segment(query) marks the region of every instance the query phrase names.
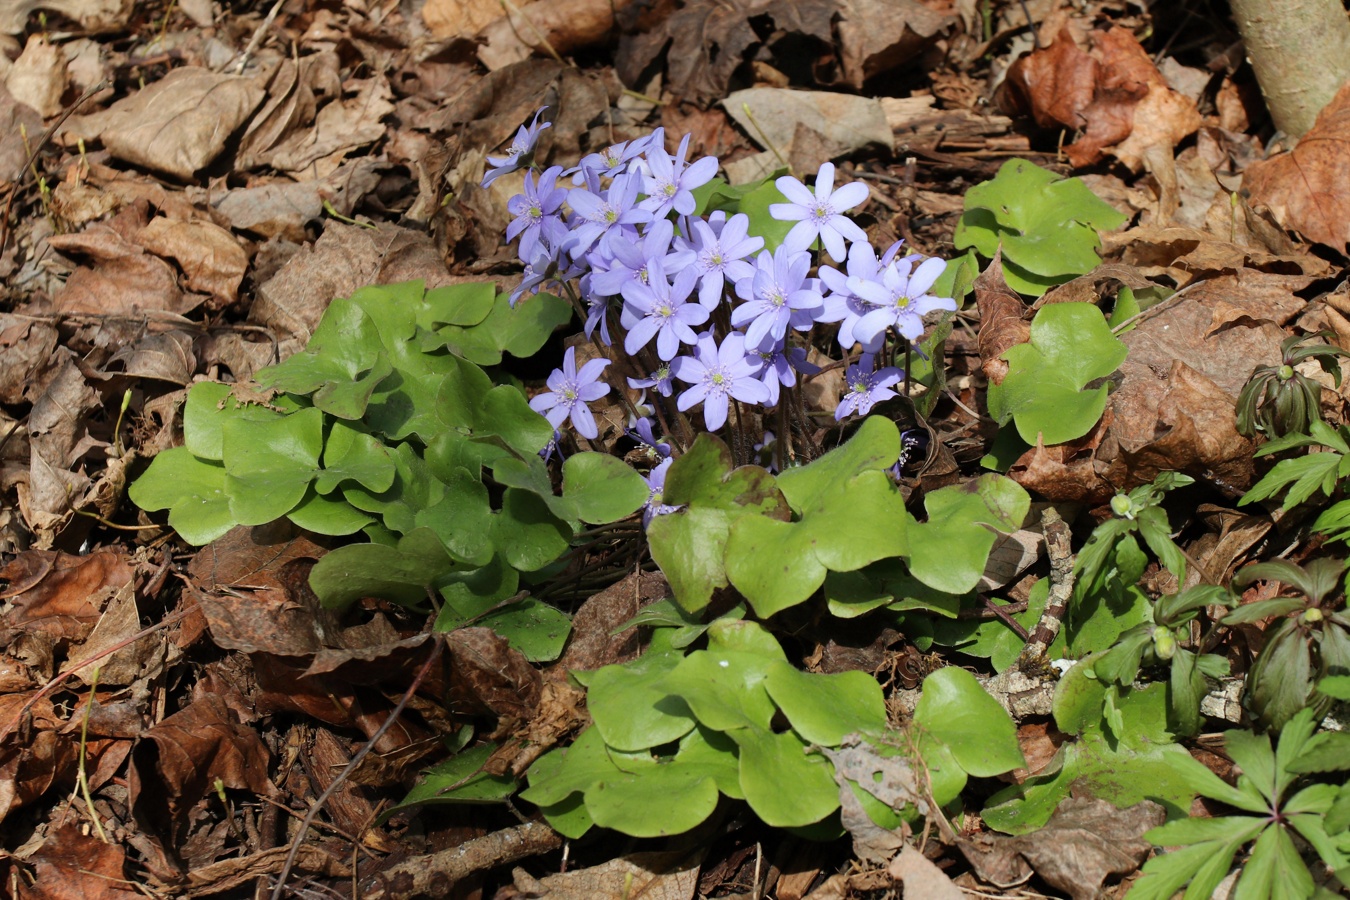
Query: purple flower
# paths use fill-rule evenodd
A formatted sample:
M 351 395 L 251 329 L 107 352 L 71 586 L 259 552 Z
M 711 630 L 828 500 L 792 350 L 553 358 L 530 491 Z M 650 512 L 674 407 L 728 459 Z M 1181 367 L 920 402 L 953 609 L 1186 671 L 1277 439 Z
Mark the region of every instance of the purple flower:
M 649 260 L 661 259 L 667 274 L 676 274 L 694 260 L 694 254 L 688 250 L 669 251 L 675 228 L 667 219 L 653 222 L 639 241 L 626 235 L 615 236 L 609 243 L 608 248 L 611 252 L 607 270 L 596 274 L 592 281 L 593 289 L 610 296 L 621 294 L 624 284 L 632 280 L 646 284 L 649 280 Z M 591 259 L 600 254 L 591 253 Z
M 699 336 L 697 357 L 679 357 L 672 362 L 671 370 L 675 377 L 693 386 L 681 394 L 677 401 L 677 408 L 684 412 L 702 400 L 706 427 L 710 431 L 716 431 L 725 423 L 731 398 L 748 403 L 763 403 L 768 397 L 768 390 L 755 376 L 759 362 L 746 357 L 744 336 L 738 333 L 728 334 L 719 348 L 710 332 Z
M 645 389 L 650 388 L 656 390 L 662 397 L 670 397 L 673 391 L 671 368 L 671 364 L 663 364 L 646 379 L 627 378 L 628 386 L 634 389 Z
M 685 134 L 675 157 L 671 157 L 660 144 L 649 147 L 646 157 L 649 174 L 643 178 L 643 190 L 648 196 L 641 204 L 642 208 L 649 210 L 655 218 L 665 217 L 672 209 L 682 215 L 691 215 L 697 206 L 691 191 L 711 180 L 717 174 L 718 162 L 715 157 L 704 157 L 686 168 L 685 159 L 691 135 Z
M 720 227 L 700 219 L 692 220 L 694 244 L 697 254 L 694 265 L 700 277 L 699 303 L 710 311 L 721 301 L 726 280 L 730 279 L 733 283 L 754 276 L 754 267 L 744 258 L 764 248 L 764 239 L 758 236 L 748 237 L 749 217 L 739 213 L 720 223 Z
M 630 160 L 641 154 L 646 147 L 643 141 L 621 142 L 610 146 L 599 152 L 583 156 L 576 168 L 564 173 L 573 175 L 574 184 L 583 184 L 586 172 L 592 172 L 601 177 L 612 177 L 622 172 Z
M 611 298 L 607 296 L 583 292 L 587 297 L 587 316 L 584 326 L 584 334 L 589 340 L 598 325 L 600 332 L 600 337 L 605 346 L 612 346 L 612 340 L 608 328 L 607 315 Z
M 732 312 L 731 322 L 736 328 L 747 325 L 746 342 L 750 348 L 764 349 L 782 341 L 794 313 L 817 309 L 823 303 L 820 294 L 806 286 L 806 276 L 811 264 L 810 255 L 801 251 L 790 251 L 785 244 L 771 254 L 765 250 L 759 254 L 753 276 L 737 281 L 736 293 L 747 301 Z
M 662 458 L 670 458 L 671 448 L 669 443 L 658 441 L 654 433 L 651 420 L 645 416 L 637 419 L 634 425 L 629 431 L 630 437 L 653 450 Z
M 554 251 L 545 244 L 541 243 L 536 250 L 535 257 L 526 264 L 521 282 L 509 296 L 509 304 L 513 309 L 524 294 L 537 294 L 545 284 L 561 284 L 560 268 Z
M 813 375 L 821 371 L 819 367 L 807 361 L 807 350 L 800 348 L 776 349 L 752 351 L 748 356 L 753 359 L 757 356 L 762 367 L 756 375 L 769 391 L 769 397 L 763 404 L 767 409 L 778 405 L 781 387 L 792 387 L 796 382 L 796 372 Z
M 838 337 L 840 345 L 847 351 L 858 341 L 854 330 L 858 321 L 874 308 L 855 293 L 849 285 L 855 281 L 879 280 L 881 271 L 892 261 L 902 246 L 903 241 L 897 241 L 878 259 L 871 245 L 865 242 L 854 242 L 849 250 L 846 274 L 823 264 L 819 269 L 820 279 L 830 290 L 817 317 L 820 322 L 841 322 Z M 882 335 L 862 347 L 867 352 L 875 353 L 881 349 Z
M 499 177 L 531 163 L 535 145 L 542 130 L 552 126 L 550 122 L 538 123 L 539 117 L 549 107 L 545 106 L 538 110 L 529 126 L 521 126 L 511 144 L 508 148 L 504 157 L 488 157 L 487 161 L 491 167 L 486 173 L 482 183 L 482 188 L 487 188 Z
M 679 350 L 681 343 L 693 344 L 699 339 L 691 326 L 704 324 L 710 313 L 700 305 L 686 302 L 693 289 L 697 276 L 693 269 L 686 269 L 677 276 L 673 286 L 667 281 L 663 261 L 657 257 L 649 262 L 647 282 L 629 280 L 623 285 L 622 294 L 630 312 L 644 316 L 630 327 L 624 342 L 624 350 L 633 356 L 655 337 L 657 341 L 657 356 L 664 361 L 671 360 Z
M 683 507 L 663 504 L 663 494 L 666 475 L 674 459 L 666 458 L 659 464 L 645 477 L 649 487 L 649 497 L 643 509 L 643 528 L 647 528 L 653 518 L 679 511 Z
M 508 210 L 517 217 L 506 228 L 506 238 L 508 242 L 520 235 L 519 257 L 527 262 L 534 258 L 542 240 L 553 246 L 560 246 L 568 232 L 559 212 L 567 193 L 566 189 L 554 187 L 562 168 L 554 165 L 540 175 L 536 184 L 532 173 L 526 172 L 524 183 L 524 193 L 512 197 L 507 204 Z
M 863 353 L 857 363 L 848 367 L 846 371 L 846 391 L 836 410 L 835 417 L 837 421 L 854 412 L 865 416 L 875 404 L 898 395 L 890 387 L 904 378 L 904 373 L 896 367 L 887 367 L 874 372 L 874 356 L 870 353 Z
M 817 175 L 814 195 L 796 178 L 789 176 L 779 177 L 774 184 L 791 203 L 770 205 L 770 213 L 775 219 L 799 222 L 788 232 L 783 245 L 794 251 L 806 250 L 818 237 L 833 260 L 841 263 L 845 258 L 845 239 L 856 242 L 867 242 L 866 232 L 842 213 L 863 203 L 869 194 L 866 184 L 855 182 L 833 190 L 835 168 L 831 162 L 824 162 Z
M 568 192 L 568 201 L 579 221 L 575 222 L 567 248 L 573 257 L 579 259 L 598 242 L 607 243 L 609 237 L 621 234 L 624 226 L 648 222 L 652 218 L 650 212 L 634 207 L 640 185 L 637 174 L 624 174 L 616 177 L 603 195 L 583 188 L 574 188 Z
M 866 346 L 875 342 L 887 327 L 893 327 L 903 337 L 911 342 L 917 340 L 924 331 L 923 315 L 936 310 L 954 311 L 957 305 L 953 299 L 936 297 L 926 293 L 947 266 L 944 260 L 932 258 L 925 260 L 915 269 L 913 265 L 919 256 L 910 256 L 891 262 L 882 273 L 879 281 L 849 278 L 848 287 L 859 297 L 874 307 L 854 325 L 853 334 Z
M 575 364 L 575 347 L 569 347 L 564 355 L 563 368 L 554 370 L 547 380 L 550 391 L 537 395 L 529 401 L 530 407 L 545 416 L 555 429 L 568 417 L 579 434 L 588 439 L 597 438 L 598 429 L 587 403 L 609 394 L 609 385 L 599 381 L 601 374 L 610 361 L 606 359 L 594 359 L 585 363 L 578 373 Z

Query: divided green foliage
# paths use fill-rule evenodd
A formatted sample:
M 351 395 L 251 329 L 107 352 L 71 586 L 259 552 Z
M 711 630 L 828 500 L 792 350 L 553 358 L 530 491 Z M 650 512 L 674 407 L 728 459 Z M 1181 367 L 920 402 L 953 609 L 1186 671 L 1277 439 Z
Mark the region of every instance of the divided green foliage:
M 342 536 L 365 530 L 373 542 L 340 547 L 325 556 L 311 573 L 311 584 L 325 605 L 339 609 L 370 595 L 417 607 L 438 595 L 443 605 L 436 627 L 451 630 L 472 622 L 495 628 L 531 659 L 556 658 L 568 631 L 567 617 L 535 600 L 505 602 L 519 591 L 520 574 L 547 567 L 565 553 L 581 522 L 603 524 L 627 517 L 645 503 L 648 488 L 641 475 L 616 458 L 597 453 L 576 453 L 565 462 L 560 496 L 539 453 L 554 431 L 514 383 L 498 383 L 478 365 L 500 362 L 502 352 L 531 355 L 571 313 L 567 303 L 542 293 L 512 308 L 491 284 L 463 284 L 426 291 L 420 282 L 362 288 L 351 297 L 332 301 L 306 350 L 257 375 L 267 394 L 207 382 L 189 392 L 184 414 L 185 446 L 159 454 L 130 490 L 132 500 L 146 509 L 170 509 L 169 521 L 186 540 L 206 544 L 236 525 L 259 525 L 284 517 L 311 531 Z
M 1064 179 L 1023 159 L 1013 159 L 1004 164 L 995 178 L 970 189 L 965 196 L 965 210 L 955 229 L 954 243 L 958 250 L 973 248 L 990 260 L 1002 248 L 1005 277 L 1009 286 L 1020 293 L 1039 297 L 1050 287 L 1092 270 L 1100 263 L 1098 231 L 1119 228 L 1127 217 L 1095 196 L 1079 178 Z
M 917 748 L 918 759 L 932 772 L 932 793 L 940 805 L 957 797 L 969 776 L 988 777 L 1024 765 L 1012 720 L 966 671 L 952 668 L 929 676 L 909 740 L 886 734 L 886 712 L 881 688 L 873 678 L 858 671 L 823 676 L 801 672 L 789 663 L 775 639 L 759 624 L 723 618 L 708 626 L 708 648 L 684 654 L 671 646 L 672 628 L 659 628 L 648 653 L 633 662 L 575 675 L 588 687 L 588 702 L 595 724 L 570 747 L 545 754 L 529 769 L 529 787 L 521 797 L 539 805 L 553 828 L 574 839 L 596 824 L 640 837 L 678 834 L 703 822 L 716 807 L 718 795 L 744 801 L 767 824 L 834 836 L 841 792 L 866 793 L 870 785 L 839 779 L 828 757 L 812 749 L 861 745 L 878 760 L 897 755 L 897 747 Z M 883 827 L 894 827 L 901 810 L 873 801 L 863 805 Z
M 1230 730 L 1225 736 L 1225 750 L 1243 772 L 1232 787 L 1187 753 L 1169 759 L 1169 765 L 1191 790 L 1240 811 L 1234 815 L 1212 818 L 1176 818 L 1144 835 L 1156 845 L 1181 848 L 1152 858 L 1127 896 L 1133 900 L 1166 900 L 1185 887 L 1188 897 L 1210 897 L 1227 874 L 1236 854 L 1246 845 L 1252 844 L 1232 896 L 1248 898 L 1311 898 L 1317 886 L 1293 838 L 1299 836 L 1344 887 L 1350 887 L 1350 836 L 1347 832 L 1346 788 L 1307 779 L 1304 773 L 1350 770 L 1350 749 L 1341 733 L 1315 735 L 1315 714 L 1306 708 L 1290 719 L 1273 751 L 1268 736 Z
M 1032 446 L 1039 440 L 1047 445 L 1067 442 L 1087 434 L 1101 417 L 1107 400 L 1108 384 L 1087 390 L 1088 384 L 1111 375 L 1126 358 L 1126 346 L 1113 335 L 1101 311 L 1090 303 L 1054 303 L 1039 309 L 1032 323 L 1029 342 L 1012 346 L 1002 355 L 1010 367 L 1001 384 L 990 385 L 988 397 L 989 412 L 1002 426 L 1012 419 L 1021 438 Z

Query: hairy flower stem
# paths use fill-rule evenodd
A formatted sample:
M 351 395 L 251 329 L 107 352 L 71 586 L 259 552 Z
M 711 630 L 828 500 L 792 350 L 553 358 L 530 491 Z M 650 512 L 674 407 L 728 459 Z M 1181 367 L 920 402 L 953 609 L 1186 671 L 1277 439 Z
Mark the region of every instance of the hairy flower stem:
M 614 360 L 601 341 L 597 332 L 593 332 L 590 341 L 602 358 L 609 359 L 617 363 L 620 378 L 625 374 L 638 375 L 632 368 L 632 364 L 626 355 L 617 354 L 620 360 Z M 636 407 L 626 394 L 626 383 L 622 381 L 614 385 L 616 394 L 626 413 L 634 419 L 639 418 Z M 587 314 L 584 307 L 570 282 L 563 285 L 570 303 L 582 322 L 586 322 Z

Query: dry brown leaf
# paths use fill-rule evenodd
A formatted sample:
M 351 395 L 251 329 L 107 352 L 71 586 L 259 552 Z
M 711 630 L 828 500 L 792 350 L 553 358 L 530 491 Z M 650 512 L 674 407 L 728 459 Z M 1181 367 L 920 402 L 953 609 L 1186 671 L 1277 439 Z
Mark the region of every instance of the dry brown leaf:
M 78 23 L 85 32 L 96 33 L 120 30 L 126 26 L 135 8 L 135 0 L 9 0 L 0 7 L 0 34 L 17 35 L 24 31 L 30 15 L 37 10 L 45 10 L 58 13 Z
M 458 7 L 462 12 L 464 26 L 468 26 L 485 12 L 484 6 L 495 5 L 498 11 L 489 21 L 472 30 L 454 32 L 467 37 L 480 30 L 482 42 L 477 57 L 488 69 L 494 71 L 529 58 L 532 54 L 548 52 L 545 45 L 560 55 L 604 41 L 613 34 L 616 16 L 633 0 L 538 0 L 502 14 L 503 4 L 481 4 L 481 0 L 438 0 L 424 8 L 424 18 L 428 8 Z M 441 25 L 442 32 L 452 24 L 448 21 Z
M 342 87 L 353 96 L 335 98 L 316 113 L 313 128 L 292 135 L 279 143 L 270 154 L 270 165 L 301 180 L 327 177 L 337 170 L 348 153 L 356 148 L 375 142 L 385 135 L 383 119 L 393 112 L 392 91 L 387 80 L 380 74 L 367 79 L 347 81 Z
M 246 790 L 268 798 L 277 792 L 268 776 L 271 755 L 255 731 L 238 723 L 220 696 L 207 693 L 193 700 L 188 706 L 145 731 L 133 751 L 128 780 L 128 800 L 138 821 L 151 836 L 178 844 L 190 809 L 219 783 L 230 790 Z
M 573 616 L 571 637 L 563 654 L 545 673 L 547 679 L 566 681 L 568 670 L 591 671 L 607 665 L 623 663 L 635 657 L 640 650 L 636 627 L 615 633 L 617 628 L 633 618 L 646 605 L 671 595 L 665 577 L 658 573 L 636 572 L 587 599 Z
M 25 878 L 17 878 L 14 883 L 19 889 L 18 897 L 24 900 L 65 900 L 76 897 L 92 900 L 130 900 L 143 896 L 127 878 L 128 873 L 125 868 L 125 850 L 119 844 L 102 842 L 96 835 L 86 833 L 76 822 L 68 822 L 52 829 L 37 851 L 26 862 L 32 869 L 32 883 Z
M 267 80 L 267 99 L 250 121 L 241 139 L 235 166 L 240 169 L 252 169 L 271 165 L 272 156 L 283 142 L 313 126 L 321 99 L 328 100 L 341 96 L 342 88 L 340 70 L 341 64 L 335 52 L 326 50 L 294 60 L 287 59 L 280 62 Z
M 699 869 L 703 853 L 661 852 L 637 853 L 610 860 L 600 865 L 536 879 L 520 869 L 513 870 L 513 879 L 520 897 L 532 900 L 623 900 L 640 897 L 644 900 L 692 900 L 698 887 Z
M 194 337 L 180 329 L 158 334 L 147 334 L 132 345 L 123 345 L 108 361 L 107 368 L 119 366 L 122 374 L 133 377 L 165 381 L 181 386 L 190 384 L 197 369 L 197 357 L 193 349 Z
M 887 873 L 894 879 L 903 883 L 905 896 L 920 897 L 930 900 L 965 900 L 966 894 L 932 861 L 910 844 L 905 844 L 899 855 L 887 866 Z
M 68 517 L 72 499 L 81 495 L 89 482 L 79 462 L 88 451 L 102 445 L 88 434 L 87 416 L 100 405 L 100 398 L 89 386 L 70 349 L 59 347 L 53 351 L 51 364 L 31 388 L 28 397 L 33 404 L 28 421 L 28 437 L 32 448 L 28 483 L 19 488 L 20 508 L 29 527 L 39 538 L 38 546 L 49 546 Z
M 1312 129 L 1301 138 L 1292 151 L 1248 167 L 1242 185 L 1250 194 L 1253 207 L 1268 207 L 1280 224 L 1312 241 L 1345 253 L 1350 239 L 1350 187 L 1345 176 L 1350 167 L 1350 84 L 1346 84 L 1318 115 Z
M 0 744 L 0 822 L 15 809 L 34 802 L 46 792 L 58 778 L 70 777 L 77 763 L 78 743 L 57 733 L 61 724 L 49 698 L 34 699 L 30 694 L 0 695 L 0 722 L 12 722 L 29 701 L 35 701 L 24 715 L 25 723 L 20 740 L 7 740 Z
M 1010 837 L 990 834 L 977 835 L 972 839 L 958 839 L 958 845 L 982 879 L 1004 889 L 1028 880 L 1033 870 L 1052 886 L 1067 893 L 1075 900 L 1096 900 L 1107 877 L 1134 872 L 1149 855 L 1153 847 L 1142 835 L 1163 822 L 1167 811 L 1149 800 L 1121 810 L 1107 801 L 1093 798 L 1070 798 L 1063 801 L 1044 828 L 1028 834 Z
M 441 40 L 457 37 L 470 39 L 487 25 L 503 15 L 503 6 L 499 0 L 429 0 L 421 8 L 422 19 L 434 38 Z M 530 16 L 533 3 L 520 8 L 521 15 Z
M 451 707 L 456 713 L 475 714 L 488 713 L 499 717 L 498 734 L 510 733 L 516 723 L 528 721 L 537 710 L 541 697 L 542 679 L 539 672 L 531 666 L 520 652 L 511 647 L 506 639 L 487 628 L 469 627 L 450 633 L 446 639 L 446 650 L 449 657 Z
M 879 100 L 820 91 L 805 91 L 760 87 L 734 92 L 721 101 L 728 115 L 764 149 L 760 154 L 727 164 L 728 176 L 733 184 L 746 183 L 768 174 L 782 165 L 781 158 L 790 158 L 796 171 L 813 171 L 824 161 L 873 144 L 891 149 L 892 132 Z M 814 153 L 802 159 L 802 128 L 813 134 L 829 148 L 824 154 Z
M 980 315 L 981 326 L 977 337 L 982 369 L 991 384 L 1000 384 L 1008 369 L 1008 363 L 999 357 L 1011 347 L 1030 340 L 1030 323 L 1024 319 L 1026 308 L 1022 298 L 1008 287 L 1004 279 L 1000 251 L 985 269 L 975 280 L 973 286 Z
M 45 118 L 53 117 L 62 110 L 61 98 L 66 86 L 66 58 L 60 45 L 51 44 L 42 33 L 29 36 L 24 52 L 14 62 L 5 78 L 5 85 L 16 100 L 32 108 Z
M 250 312 L 250 319 L 306 342 L 333 298 L 349 296 L 359 288 L 371 284 L 389 284 L 420 278 L 429 289 L 451 282 L 443 257 L 426 234 L 386 223 L 374 229 L 331 223 L 317 242 L 292 256 L 276 275 L 261 285 Z
M 1103 251 L 1107 256 L 1119 254 L 1125 264 L 1143 275 L 1166 275 L 1179 286 L 1220 275 L 1234 275 L 1246 270 L 1272 274 L 1301 273 L 1307 279 L 1301 284 L 1290 283 L 1292 291 L 1306 287 L 1313 279 L 1330 273 L 1333 269 L 1326 261 L 1307 253 L 1280 254 L 1272 252 L 1264 247 L 1238 244 L 1218 238 L 1213 233 L 1192 228 L 1143 226 L 1122 232 L 1105 235 Z
M 878 75 L 911 64 L 939 40 L 955 21 L 955 16 L 940 13 L 930 6 L 913 0 L 840 0 L 837 27 L 840 50 L 840 62 L 846 83 L 854 89 L 862 90 L 866 81 Z
M 24 135 L 40 135 L 43 129 L 42 118 L 34 109 L 17 100 L 4 85 L 0 82 L 0 187 L 4 187 L 22 178 L 26 173 L 24 167 L 31 153 L 31 139 L 25 140 Z
M 11 606 L 6 618 L 6 627 L 23 631 L 42 631 L 62 639 L 83 640 L 98 620 L 105 604 L 122 590 L 130 587 L 133 570 L 123 555 L 110 549 L 101 549 L 82 557 L 73 556 L 59 551 L 31 550 L 19 555 L 0 571 L 0 580 L 8 581 L 8 586 L 0 595 Z
M 164 217 L 156 217 L 135 235 L 135 242 L 153 254 L 174 259 L 184 273 L 186 285 L 192 290 L 211 295 L 223 304 L 233 303 L 237 298 L 238 290 L 248 266 L 248 255 L 228 231 L 208 221 L 174 221 Z
M 25 395 L 39 372 L 47 363 L 57 343 L 58 333 L 54 326 L 26 317 L 19 317 L 0 312 L 0 403 L 17 404 L 25 401 Z M 8 432 L 7 425 L 0 435 Z
M 251 186 L 229 190 L 215 204 L 215 209 L 233 229 L 266 238 L 279 238 L 300 242 L 307 240 L 306 225 L 322 216 L 326 200 L 339 215 L 349 216 L 361 200 L 375 188 L 386 165 L 377 158 L 363 157 L 346 162 L 324 178 L 297 182 L 286 179 L 258 182 Z
M 202 68 L 186 67 L 172 70 L 161 79 L 103 111 L 84 116 L 71 116 L 61 131 L 64 141 L 73 145 L 79 137 L 87 141 L 98 140 L 118 159 L 187 181 L 222 154 L 231 136 L 245 123 L 264 98 L 264 92 L 252 79 L 218 74 Z

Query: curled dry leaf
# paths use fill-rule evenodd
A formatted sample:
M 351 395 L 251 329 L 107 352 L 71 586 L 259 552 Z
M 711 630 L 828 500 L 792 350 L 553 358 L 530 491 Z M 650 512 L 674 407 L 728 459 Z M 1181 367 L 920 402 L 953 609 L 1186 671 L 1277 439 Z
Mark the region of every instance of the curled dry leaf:
M 1344 174 L 1350 169 L 1350 84 L 1346 84 L 1317 117 L 1313 127 L 1291 151 L 1253 165 L 1246 170 L 1243 185 L 1250 194 L 1253 207 L 1267 207 L 1285 228 L 1298 232 L 1308 239 L 1344 253 L 1350 240 L 1350 187 Z
M 491 71 L 528 58 L 535 53 L 546 53 L 549 49 L 560 55 L 604 41 L 613 33 L 616 15 L 630 4 L 633 0 L 542 0 L 522 5 L 515 11 L 497 1 L 496 6 L 497 16 L 480 28 L 482 41 L 477 57 Z M 434 5 L 440 8 L 456 6 L 466 11 L 466 26 L 478 17 L 483 6 L 476 2 L 460 3 L 443 1 Z
M 538 900 L 623 900 L 640 897 L 644 900 L 692 900 L 697 891 L 703 851 L 690 852 L 686 851 L 637 853 L 614 859 L 599 865 L 536 879 L 518 867 L 512 873 L 518 897 Z
M 1128 30 L 1118 26 L 1090 33 L 1091 51 L 1085 51 L 1076 44 L 1071 28 L 1065 26 L 1050 46 L 1034 51 L 1013 63 L 999 92 L 999 100 L 1006 110 L 1031 116 L 1043 128 L 1059 127 L 1083 132 L 1079 139 L 1064 148 L 1072 163 L 1079 168 L 1097 162 L 1107 149 L 1136 171 L 1148 158 L 1150 148 L 1164 147 L 1169 161 L 1172 147 L 1201 124 L 1194 102 L 1172 89 L 1137 40 Z
M 248 255 L 228 231 L 208 221 L 173 221 L 166 217 L 156 217 L 135 235 L 135 242 L 153 254 L 175 260 L 183 272 L 186 285 L 193 291 L 209 294 L 222 304 L 234 303 L 248 265 Z
M 36 852 L 25 860 L 32 869 L 30 885 L 23 877 L 16 879 L 15 885 L 22 885 L 18 897 L 34 900 L 44 898 L 80 897 L 90 900 L 132 900 L 143 896 L 127 878 L 124 849 L 119 844 L 105 843 L 73 821 L 52 828 Z
M 1142 835 L 1165 820 L 1166 813 L 1162 806 L 1149 800 L 1121 810 L 1105 800 L 1093 798 L 1069 798 L 1062 802 L 1046 826 L 1037 832 L 1012 837 L 992 834 L 958 839 L 958 846 L 983 880 L 1003 889 L 1026 881 L 1034 870 L 1052 886 L 1069 894 L 1075 900 L 1095 900 L 1109 876 L 1131 873 L 1147 858 L 1153 846 Z
M 1000 251 L 973 283 L 981 324 L 978 336 L 978 347 L 982 369 L 991 384 L 1001 384 L 1008 369 L 1008 363 L 999 357 L 1011 347 L 1030 340 L 1030 323 L 1024 319 L 1026 308 L 1021 296 L 1008 287 L 1004 279 Z
M 947 32 L 956 21 L 955 16 L 939 13 L 931 6 L 912 0 L 840 0 L 837 29 L 841 64 L 845 82 L 854 89 L 862 90 L 867 80 L 917 60 Z
M 18 485 L 20 509 L 29 528 L 39 536 L 39 546 L 50 546 L 69 514 L 72 498 L 80 496 L 89 482 L 79 462 L 88 451 L 102 445 L 89 435 L 87 418 L 100 404 L 99 396 L 90 388 L 71 351 L 60 346 L 52 353 L 52 361 L 28 394 L 33 406 L 28 419 L 28 433 L 31 449 L 28 483 Z
M 250 186 L 229 190 L 215 202 L 215 210 L 233 229 L 265 238 L 282 238 L 297 242 L 306 241 L 306 225 L 323 215 L 325 200 L 340 215 L 349 216 L 364 197 L 376 187 L 386 165 L 376 158 L 363 157 L 344 163 L 325 177 L 297 182 L 288 179 L 262 180 Z
M 42 631 L 62 639 L 83 640 L 97 621 L 105 604 L 121 590 L 130 586 L 133 571 L 124 556 L 110 549 L 101 549 L 82 557 L 51 550 L 31 550 L 21 554 L 0 571 L 0 580 L 8 581 L 8 587 L 0 595 L 11 606 L 6 618 L 6 628 L 18 631 Z
M 0 33 L 10 35 L 20 35 L 27 26 L 29 17 L 34 11 L 43 10 L 58 13 L 78 23 L 85 32 L 98 33 L 120 30 L 126 26 L 135 8 L 135 0 L 9 0 L 0 7 Z
M 42 119 L 34 109 L 16 99 L 4 85 L 0 82 L 0 188 L 8 186 L 23 177 L 25 173 L 24 167 L 31 152 L 31 143 L 24 140 L 24 134 L 42 134 Z
M 72 116 L 62 128 L 62 139 L 73 145 L 77 139 L 98 140 L 115 158 L 186 181 L 220 156 L 232 134 L 245 123 L 264 98 L 264 92 L 252 79 L 218 74 L 204 68 L 186 67 L 177 69 L 106 110 L 83 116 Z
M 23 53 L 14 62 L 5 78 L 5 85 L 16 100 L 32 108 L 45 118 L 53 117 L 62 110 L 61 98 L 66 86 L 66 59 L 61 46 L 50 43 L 41 33 L 29 37 Z

